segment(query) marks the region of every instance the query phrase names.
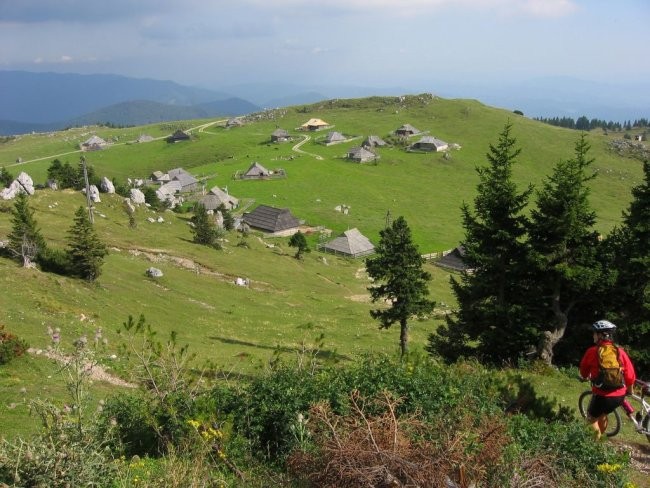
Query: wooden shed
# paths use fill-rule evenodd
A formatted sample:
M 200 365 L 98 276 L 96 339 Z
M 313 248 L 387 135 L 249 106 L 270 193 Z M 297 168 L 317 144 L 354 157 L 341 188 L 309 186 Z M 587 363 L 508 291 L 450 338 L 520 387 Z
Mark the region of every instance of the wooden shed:
M 443 151 L 447 150 L 449 147 L 448 143 L 432 136 L 425 136 L 415 143 L 411 145 L 409 149 L 424 151 L 436 152 Z
M 260 205 L 249 213 L 245 213 L 242 220 L 253 229 L 255 229 L 272 234 L 275 236 L 288 236 L 296 233 L 299 229 L 300 222 L 296 217 L 292 215 L 289 209 L 282 209 L 264 205 Z
M 409 124 L 405 124 L 395 130 L 395 134 L 399 136 L 408 137 L 419 134 L 421 131 Z
M 271 135 L 271 142 L 279 143 L 282 142 L 286 142 L 291 140 L 291 138 L 289 134 L 286 130 L 278 128 Z
M 353 228 L 346 231 L 340 236 L 327 243 L 320 246 L 320 250 L 324 251 L 356 258 L 369 255 L 375 252 L 374 246 L 357 228 Z
M 363 147 L 352 147 L 348 152 L 346 156 L 349 160 L 360 163 L 369 162 L 379 159 L 379 156 L 373 152 Z

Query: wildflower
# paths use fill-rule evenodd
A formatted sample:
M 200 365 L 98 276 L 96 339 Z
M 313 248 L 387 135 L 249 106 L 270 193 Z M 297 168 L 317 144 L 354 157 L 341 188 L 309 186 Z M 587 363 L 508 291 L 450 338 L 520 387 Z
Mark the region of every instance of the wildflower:
M 622 464 L 613 464 L 603 463 L 605 464 L 600 464 L 596 466 L 596 469 L 600 472 L 606 474 L 612 474 L 618 471 L 622 468 Z

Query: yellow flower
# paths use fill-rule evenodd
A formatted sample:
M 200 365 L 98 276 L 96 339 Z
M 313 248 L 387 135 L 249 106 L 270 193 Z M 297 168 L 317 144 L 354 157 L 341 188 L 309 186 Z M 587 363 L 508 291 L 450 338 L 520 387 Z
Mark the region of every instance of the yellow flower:
M 602 473 L 609 474 L 610 474 L 614 473 L 622 468 L 622 464 L 611 464 L 605 463 L 596 466 L 597 470 Z

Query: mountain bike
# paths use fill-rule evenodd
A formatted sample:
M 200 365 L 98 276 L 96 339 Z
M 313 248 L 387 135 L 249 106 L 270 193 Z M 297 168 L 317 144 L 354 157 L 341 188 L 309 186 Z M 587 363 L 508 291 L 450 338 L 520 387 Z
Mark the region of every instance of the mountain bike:
M 637 408 L 633 418 L 630 419 L 635 425 L 637 433 L 644 435 L 650 443 L 650 383 L 636 379 L 632 394 L 626 396 L 626 399 L 632 399 L 638 408 Z M 620 431 L 622 425 L 620 407 L 608 415 L 607 429 L 604 434 L 610 437 L 617 435 Z M 579 410 L 583 418 L 587 418 L 587 413 L 590 402 L 592 398 L 592 390 L 586 390 L 580 396 L 578 402 Z

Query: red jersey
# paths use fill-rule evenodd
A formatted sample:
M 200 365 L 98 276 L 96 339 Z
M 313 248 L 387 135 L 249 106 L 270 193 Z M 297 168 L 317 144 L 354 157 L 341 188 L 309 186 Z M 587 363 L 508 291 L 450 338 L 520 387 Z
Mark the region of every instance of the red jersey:
M 608 397 L 625 395 L 627 388 L 634 384 L 636 377 L 634 368 L 626 352 L 621 348 L 617 346 L 620 365 L 623 371 L 625 386 L 615 390 L 602 390 L 592 385 L 592 392 L 600 396 Z M 602 340 L 595 345 L 590 347 L 585 353 L 580 363 L 579 369 L 580 375 L 584 378 L 596 378 L 599 373 L 598 347 L 601 345 L 612 344 L 612 341 L 606 340 Z

